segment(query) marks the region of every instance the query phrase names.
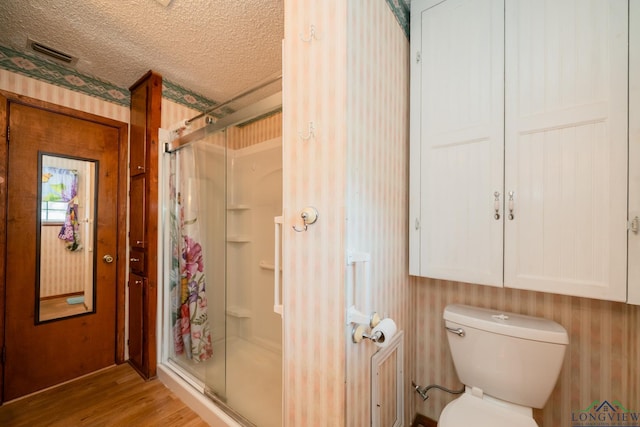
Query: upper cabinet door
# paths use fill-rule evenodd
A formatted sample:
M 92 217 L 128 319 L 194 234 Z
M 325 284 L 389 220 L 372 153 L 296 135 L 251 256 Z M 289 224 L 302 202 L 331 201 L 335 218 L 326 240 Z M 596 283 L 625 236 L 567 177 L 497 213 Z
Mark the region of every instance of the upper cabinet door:
M 629 232 L 628 245 L 628 303 L 640 305 L 640 179 L 640 120 L 637 120 L 640 116 L 640 2 L 634 1 L 629 4 L 630 35 L 629 39 L 629 115 L 632 119 L 629 123 L 629 167 L 630 171 L 629 188 L 629 218 L 631 231 Z
M 410 274 L 498 286 L 502 286 L 503 206 L 503 170 L 504 5 L 503 0 L 451 0 L 439 1 L 413 0 L 412 5 L 411 69 L 410 224 Z
M 130 112 L 131 116 L 130 135 L 130 175 L 133 176 L 146 173 L 146 163 L 147 155 L 146 151 L 147 145 L 147 130 L 146 126 L 147 122 L 147 106 L 149 88 L 145 86 L 131 93 L 131 103 Z
M 511 0 L 506 2 L 505 63 L 505 189 L 508 198 L 512 192 L 513 203 L 507 202 L 505 225 L 505 286 L 586 297 L 624 301 L 626 297 L 627 194 L 628 172 L 627 163 L 628 97 L 628 2 L 619 0 L 557 0 L 542 2 L 538 0 Z M 513 207 L 513 220 L 509 215 L 509 207 Z

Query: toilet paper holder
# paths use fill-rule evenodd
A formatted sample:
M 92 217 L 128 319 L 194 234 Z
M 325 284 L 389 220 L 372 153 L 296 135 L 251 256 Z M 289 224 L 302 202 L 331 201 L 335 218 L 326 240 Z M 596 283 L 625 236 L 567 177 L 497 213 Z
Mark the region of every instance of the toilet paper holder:
M 353 328 L 352 335 L 352 339 L 354 343 L 358 343 L 364 340 L 364 339 L 368 339 L 375 343 L 382 344 L 388 339 L 382 331 L 377 331 L 373 333 L 367 332 L 363 325 L 358 325 Z
M 353 306 L 350 306 L 347 312 L 347 324 L 354 324 L 352 331 L 352 341 L 355 343 L 359 343 L 365 338 L 370 339 L 374 342 L 376 342 L 380 339 L 382 334 L 375 333 L 375 336 L 367 331 L 368 328 L 374 329 L 381 321 L 379 314 L 375 311 L 368 315 L 358 310 Z
M 397 327 L 394 321 L 389 318 L 385 318 L 369 331 L 368 331 L 364 324 L 356 324 L 352 330 L 352 341 L 355 343 L 359 343 L 366 339 L 370 339 L 377 347 L 386 347 L 397 331 Z

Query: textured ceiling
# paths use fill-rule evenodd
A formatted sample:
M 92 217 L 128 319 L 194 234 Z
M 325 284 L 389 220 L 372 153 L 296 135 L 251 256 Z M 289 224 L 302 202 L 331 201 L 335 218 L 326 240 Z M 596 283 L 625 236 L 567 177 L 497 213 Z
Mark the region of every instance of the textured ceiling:
M 151 68 L 172 82 L 219 102 L 224 101 L 268 78 L 281 72 L 281 43 L 284 28 L 283 11 L 283 0 L 172 0 L 167 8 L 154 0 L 0 0 L 0 45 L 27 52 L 27 37 L 80 59 L 75 67 L 79 72 L 93 76 L 122 87 L 129 87 Z M 265 90 L 278 91 L 279 87 Z

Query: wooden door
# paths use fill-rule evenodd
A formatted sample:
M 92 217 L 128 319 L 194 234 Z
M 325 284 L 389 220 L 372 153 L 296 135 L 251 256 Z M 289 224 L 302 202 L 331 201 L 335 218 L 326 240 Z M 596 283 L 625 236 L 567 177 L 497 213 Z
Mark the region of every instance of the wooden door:
M 412 69 L 411 110 L 410 267 L 411 274 L 429 277 L 502 286 L 503 196 L 503 2 L 499 0 L 417 0 L 412 3 L 411 65 Z
M 627 194 L 628 40 L 628 2 L 619 0 L 580 2 L 560 0 L 554 2 L 506 1 L 506 52 L 505 133 L 506 193 L 512 195 L 513 218 L 507 213 L 505 223 L 505 286 L 601 299 L 624 301 L 626 297 Z
M 10 400 L 114 364 L 117 359 L 116 332 L 117 281 L 118 231 L 118 190 L 120 129 L 92 121 L 17 103 L 9 103 L 9 136 L 8 164 L 6 278 L 4 400 Z M 95 281 L 93 310 L 82 314 L 41 323 L 37 317 L 36 282 L 39 268 L 37 243 L 39 210 L 38 189 L 41 184 L 38 172 L 42 152 L 57 156 L 85 159 L 95 163 L 97 188 L 94 243 L 84 240 L 85 250 L 93 253 Z M 102 260 L 107 254 L 115 260 L 109 263 Z

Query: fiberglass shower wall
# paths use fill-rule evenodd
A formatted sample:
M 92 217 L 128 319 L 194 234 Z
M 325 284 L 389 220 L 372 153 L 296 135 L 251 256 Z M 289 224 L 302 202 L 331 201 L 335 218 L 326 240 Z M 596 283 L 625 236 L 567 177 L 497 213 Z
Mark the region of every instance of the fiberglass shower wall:
M 282 157 L 281 138 L 275 138 L 244 147 L 234 149 L 242 139 L 232 129 L 228 134 L 230 145 L 228 152 L 227 235 L 227 303 L 228 339 L 241 339 L 281 353 L 282 330 L 280 316 L 273 312 L 274 249 L 274 217 L 281 215 L 282 203 Z
M 274 299 L 273 292 L 274 274 L 280 274 L 280 269 L 274 266 L 274 217 L 282 214 L 282 150 L 281 137 L 266 139 L 248 137 L 252 134 L 250 125 L 228 128 L 227 136 L 226 271 L 226 376 L 225 403 L 244 418 L 258 426 L 271 427 L 281 426 L 282 390 L 282 328 L 281 317 L 273 311 Z M 215 367 L 207 373 L 207 386 L 213 385 L 219 376 Z M 279 114 L 273 120 L 280 120 Z

